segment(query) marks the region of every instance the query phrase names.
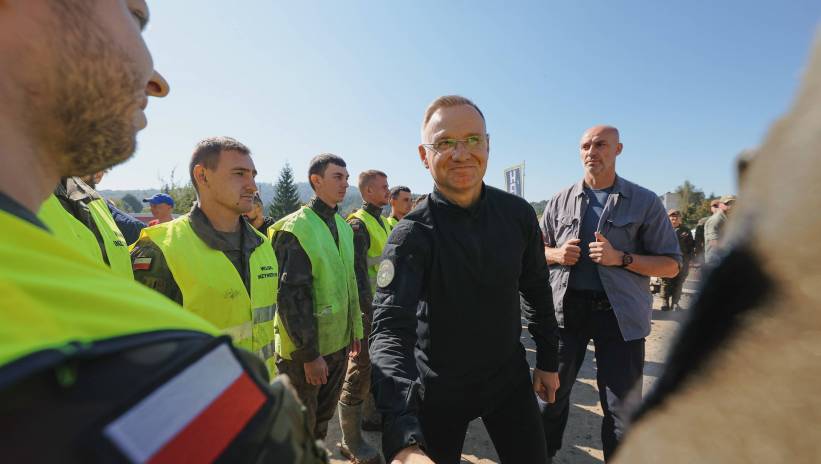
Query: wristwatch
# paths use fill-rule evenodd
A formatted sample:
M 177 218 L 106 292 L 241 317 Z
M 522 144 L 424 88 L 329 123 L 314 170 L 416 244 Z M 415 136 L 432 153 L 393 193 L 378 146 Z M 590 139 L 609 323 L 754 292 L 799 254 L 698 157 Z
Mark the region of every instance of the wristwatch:
M 626 252 L 623 252 L 622 262 L 621 266 L 622 268 L 626 268 L 628 266 L 633 263 L 633 257 L 630 253 Z

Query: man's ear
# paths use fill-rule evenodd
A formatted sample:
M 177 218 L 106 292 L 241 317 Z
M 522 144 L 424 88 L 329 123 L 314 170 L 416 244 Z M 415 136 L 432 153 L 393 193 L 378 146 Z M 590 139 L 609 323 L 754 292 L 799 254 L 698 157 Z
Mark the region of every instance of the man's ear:
M 197 185 L 201 187 L 207 185 L 207 178 L 204 165 L 196 164 L 193 170 L 195 180 L 197 181 Z
M 317 174 L 311 174 L 309 177 L 309 183 L 313 186 L 314 190 L 317 188 L 321 178 L 321 176 Z
M 616 153 L 617 156 L 620 155 L 623 149 L 623 145 L 622 143 L 618 143 Z
M 429 164 L 427 158 L 427 148 L 420 144 L 418 147 L 418 152 L 421 160 L 426 169 L 430 169 Z

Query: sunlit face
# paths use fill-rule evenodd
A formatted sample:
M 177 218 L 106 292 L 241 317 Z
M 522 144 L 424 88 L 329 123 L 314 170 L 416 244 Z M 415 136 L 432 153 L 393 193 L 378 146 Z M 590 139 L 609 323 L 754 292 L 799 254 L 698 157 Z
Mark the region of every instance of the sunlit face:
M 420 157 L 425 167 L 429 169 L 437 185 L 441 190 L 457 193 L 470 191 L 480 186 L 486 170 L 489 153 L 489 141 L 486 137 L 486 128 L 484 120 L 477 110 L 468 104 L 437 109 L 432 115 L 423 131 L 423 144 L 434 144 L 443 139 L 452 139 L 463 140 L 471 136 L 481 136 L 483 141 L 476 147 L 470 148 L 461 142 L 451 154 L 443 154 L 422 145 L 418 146 Z
M 201 165 L 194 166 L 195 178 L 197 179 L 201 202 L 212 201 L 241 215 L 252 210 L 254 206 L 254 194 L 257 190 L 255 179 L 257 173 L 252 158 L 248 155 L 235 150 L 223 150 L 220 154 L 216 167 L 212 170 Z
M 155 204 L 150 204 L 149 207 L 153 217 L 162 221 L 169 220 L 172 216 L 173 211 L 173 207 L 165 203 L 159 203 Z
M 153 61 L 141 35 L 148 18 L 148 8 L 144 0 L 88 0 L 84 1 L 25 2 L 28 15 L 24 59 L 15 68 L 10 79 L 26 94 L 27 106 L 21 117 L 25 119 L 42 151 L 49 153 L 61 176 L 84 175 L 103 170 L 130 157 L 136 148 L 136 133 L 146 126 L 145 109 L 148 96 L 166 96 L 169 86 L 153 68 Z
M 679 214 L 673 213 L 668 216 L 671 222 L 671 224 L 673 228 L 678 228 L 681 224 L 681 217 Z
M 401 191 L 397 193 L 397 198 L 390 200 L 392 211 L 392 215 L 397 218 L 400 219 L 410 212 L 412 204 L 411 198 L 411 194 L 409 192 Z
M 580 158 L 586 173 L 593 176 L 598 176 L 614 174 L 616 158 L 621 152 L 623 147 L 618 138 L 618 133 L 611 128 L 598 126 L 585 131 L 580 141 Z
M 390 191 L 387 178 L 380 176 L 375 176 L 370 182 L 366 188 L 367 189 L 366 196 L 367 196 L 366 201 L 370 204 L 381 208 L 388 204 L 390 200 Z
M 329 162 L 323 175 L 313 174 L 310 179 L 314 187 L 317 196 L 328 204 L 335 205 L 343 201 L 349 185 L 348 183 L 349 175 L 346 168 Z

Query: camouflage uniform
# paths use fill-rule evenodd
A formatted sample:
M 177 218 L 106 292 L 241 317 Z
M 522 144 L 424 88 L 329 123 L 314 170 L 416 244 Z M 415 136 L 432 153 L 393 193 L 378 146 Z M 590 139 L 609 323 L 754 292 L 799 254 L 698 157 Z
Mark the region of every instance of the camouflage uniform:
M 191 226 L 197 236 L 211 248 L 222 251 L 237 270 L 241 277 L 246 288 L 250 293 L 250 255 L 261 243 L 263 239 L 256 234 L 252 226 L 243 218 L 239 218 L 242 224 L 240 228 L 240 245 L 233 243 L 222 233 L 215 230 L 208 219 L 196 203 L 189 213 Z M 181 305 L 183 301 L 182 293 L 171 272 L 160 248 L 147 237 L 143 236 L 135 243 L 131 253 L 135 280 L 155 290 Z M 143 258 L 138 265 L 136 259 Z
M 373 296 L 368 275 L 367 253 L 370 246 L 370 236 L 363 221 L 357 218 L 352 218 L 348 221 L 354 232 L 355 271 L 357 282 L 360 306 L 363 319 L 363 328 L 365 336 L 363 342 L 362 349 L 357 357 L 353 358 L 349 364 L 340 401 L 348 405 L 354 406 L 360 404 L 367 399 L 370 391 L 371 364 L 367 344 L 367 340 L 371 333 L 372 305 Z M 384 226 L 381 216 L 381 208 L 365 203 L 362 208 L 374 217 L 380 225 Z
M 278 295 L 278 314 L 296 348 L 291 354 L 292 360 L 277 357 L 277 368 L 279 372 L 288 375 L 308 413 L 308 422 L 316 437 L 322 439 L 326 436 L 328 421 L 333 417 L 340 395 L 347 365 L 347 347 L 324 357 L 328 367 L 328 378 L 326 384 L 319 386 L 310 385 L 305 378 L 304 364 L 314 360 L 319 357 L 318 329 L 313 307 L 312 287 L 313 277 L 310 259 L 295 236 L 287 231 L 279 231 L 273 244 L 280 270 L 280 279 Z M 334 218 L 338 209 L 330 207 L 315 197 L 307 204 L 326 224 L 338 245 L 339 237 Z
M 679 273 L 676 277 L 670 278 L 663 278 L 661 286 L 661 296 L 665 306 L 671 307 L 678 304 L 681 294 L 683 285 L 689 272 L 689 263 L 694 255 L 695 246 L 695 242 L 689 229 L 682 224 L 675 229 L 682 255 L 682 265 Z M 671 300 L 669 304 L 667 300 Z

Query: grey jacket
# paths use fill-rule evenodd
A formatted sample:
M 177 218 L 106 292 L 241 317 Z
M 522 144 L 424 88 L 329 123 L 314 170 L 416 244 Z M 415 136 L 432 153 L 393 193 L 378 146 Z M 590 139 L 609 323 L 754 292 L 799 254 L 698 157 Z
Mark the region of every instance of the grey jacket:
M 659 198 L 651 191 L 617 176 L 612 191 L 605 204 L 597 229 L 616 249 L 634 254 L 668 256 L 677 260 L 681 267 L 682 259 L 676 235 Z M 645 337 L 650 333 L 652 298 L 649 288 L 649 278 L 619 267 L 597 266 L 603 286 L 616 315 L 623 338 L 628 341 Z M 568 240 L 579 238 L 581 222 L 589 202 L 584 191 L 584 181 L 582 180 L 556 194 L 548 203 L 540 223 L 544 236 L 545 245 L 552 248 L 560 246 Z M 552 263 L 549 268 L 556 317 L 560 327 L 564 327 L 563 301 L 572 267 Z

